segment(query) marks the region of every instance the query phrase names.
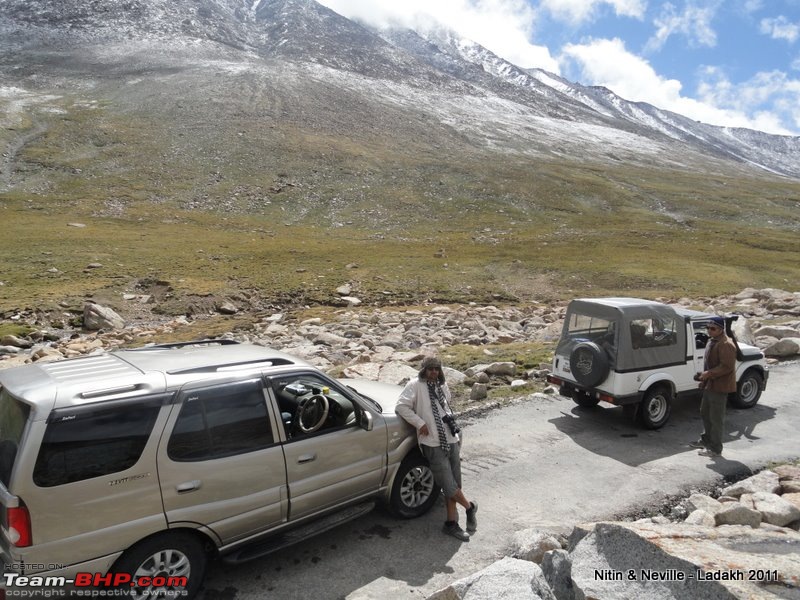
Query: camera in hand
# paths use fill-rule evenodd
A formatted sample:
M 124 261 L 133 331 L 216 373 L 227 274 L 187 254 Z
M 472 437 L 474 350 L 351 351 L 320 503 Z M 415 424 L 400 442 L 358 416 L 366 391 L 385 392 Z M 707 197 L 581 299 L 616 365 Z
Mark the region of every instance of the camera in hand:
M 696 373 L 693 378 L 696 381 L 701 381 L 701 373 Z
M 452 435 L 456 435 L 460 432 L 460 428 L 456 422 L 453 416 L 449 414 L 443 414 L 442 421 L 448 426 L 450 430 Z

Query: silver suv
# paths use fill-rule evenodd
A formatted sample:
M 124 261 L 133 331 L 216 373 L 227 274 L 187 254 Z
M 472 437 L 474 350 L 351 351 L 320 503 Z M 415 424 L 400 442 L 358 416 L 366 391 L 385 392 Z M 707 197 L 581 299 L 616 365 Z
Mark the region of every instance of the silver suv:
M 425 514 L 440 494 L 428 465 L 418 451 L 414 429 L 393 414 L 400 387 L 372 382 L 332 379 L 305 362 L 261 346 L 214 340 L 153 346 L 0 371 L 0 503 L 4 572 L 46 578 L 49 583 L 86 583 L 86 574 L 116 574 L 99 582 L 125 583 L 137 598 L 173 590 L 190 599 L 200 588 L 208 560 L 216 556 L 233 563 L 259 557 L 364 514 L 380 500 L 401 519 Z
M 575 299 L 569 304 L 561 336 L 555 354 L 549 381 L 560 386 L 560 394 L 572 398 L 578 405 L 586 407 L 595 406 L 601 401 L 622 406 L 646 428 L 657 429 L 664 425 L 670 417 L 672 400 L 678 396 L 699 395 L 700 391 L 694 376 L 703 370 L 705 349 L 708 338 L 705 327 L 713 315 L 652 301 L 633 298 Z M 767 383 L 768 372 L 764 355 L 758 348 L 737 342 L 737 357 L 736 368 L 737 392 L 730 395 L 729 401 L 737 408 L 750 408 L 757 403 Z M 731 326 L 738 316 L 726 317 L 726 333 L 731 336 Z

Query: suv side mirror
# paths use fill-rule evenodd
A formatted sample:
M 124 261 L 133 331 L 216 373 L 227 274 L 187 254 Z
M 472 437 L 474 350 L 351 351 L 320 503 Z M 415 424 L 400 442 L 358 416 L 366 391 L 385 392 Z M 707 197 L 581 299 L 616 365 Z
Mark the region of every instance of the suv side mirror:
M 361 412 L 361 416 L 359 422 L 360 427 L 366 431 L 372 431 L 374 426 L 374 422 L 372 414 L 365 410 Z

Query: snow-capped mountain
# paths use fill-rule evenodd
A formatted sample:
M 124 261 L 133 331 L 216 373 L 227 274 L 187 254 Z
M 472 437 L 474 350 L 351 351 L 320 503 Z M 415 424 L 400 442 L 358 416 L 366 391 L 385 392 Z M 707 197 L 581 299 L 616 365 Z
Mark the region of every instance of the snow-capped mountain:
M 800 138 L 706 125 L 647 104 L 626 101 L 606 89 L 582 86 L 541 70 L 524 70 L 442 27 L 423 31 L 374 29 L 352 21 L 310 0 L 0 0 L 0 76 L 14 89 L 50 91 L 102 81 L 108 86 L 167 69 L 209 74 L 201 68 L 224 63 L 226 71 L 258 73 L 266 99 L 281 96 L 285 117 L 336 133 L 356 134 L 362 130 L 393 140 L 428 136 L 432 143 L 464 144 L 465 149 L 503 153 L 667 165 L 695 169 L 712 169 L 719 165 L 800 178 Z M 232 107 L 237 99 L 220 103 Z

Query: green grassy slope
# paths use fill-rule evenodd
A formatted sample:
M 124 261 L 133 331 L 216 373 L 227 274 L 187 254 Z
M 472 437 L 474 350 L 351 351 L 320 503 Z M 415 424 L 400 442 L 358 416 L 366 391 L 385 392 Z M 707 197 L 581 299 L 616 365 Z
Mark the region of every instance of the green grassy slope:
M 0 311 L 95 295 L 112 297 L 144 278 L 168 281 L 176 294 L 232 294 L 243 289 L 275 302 L 328 303 L 341 283 L 349 280 L 364 301 L 387 303 L 542 300 L 583 295 L 683 296 L 731 293 L 746 287 L 800 288 L 800 182 L 739 168 L 687 171 L 657 165 L 599 164 L 589 158 L 535 158 L 478 147 L 453 129 L 428 123 L 418 111 L 363 106 L 349 112 L 317 99 L 319 106 L 278 91 L 227 81 L 228 97 L 203 92 L 202 82 L 187 78 L 157 80 L 157 85 L 106 85 L 19 107 L 0 97 L 0 145 L 11 148 L 0 184 L 0 282 Z

